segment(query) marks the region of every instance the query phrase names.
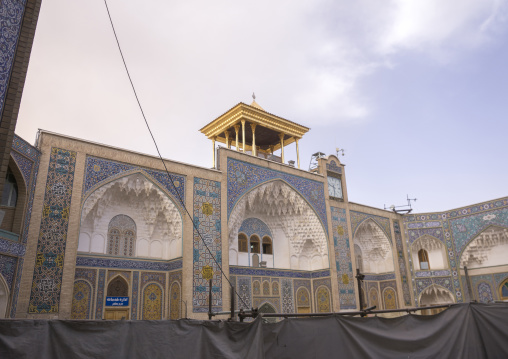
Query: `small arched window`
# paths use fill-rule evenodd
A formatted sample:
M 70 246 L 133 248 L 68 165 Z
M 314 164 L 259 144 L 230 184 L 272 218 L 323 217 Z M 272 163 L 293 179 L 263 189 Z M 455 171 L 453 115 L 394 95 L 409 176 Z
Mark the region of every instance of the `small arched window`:
M 250 237 L 250 252 L 253 253 L 260 253 L 260 242 L 259 237 L 258 237 L 254 235 Z
M 107 253 L 112 255 L 127 256 L 133 257 L 135 255 L 136 229 L 136 225 L 133 219 L 125 215 L 117 215 L 111 219 L 108 228 L 108 238 Z
M 112 280 L 109 284 L 107 290 L 107 296 L 110 297 L 110 296 L 115 297 L 125 297 L 129 296 L 128 285 L 126 281 L 120 276 L 118 276 Z
M 422 270 L 429 270 L 430 268 L 428 253 L 425 249 L 420 249 L 418 252 L 418 258 L 421 271 Z
M 17 202 L 18 193 L 18 189 L 16 181 L 14 176 L 10 169 L 8 169 L 7 172 L 4 186 L 0 203 L 1 206 L 15 207 Z
M 269 255 L 273 254 L 272 245 L 272 241 L 269 236 L 264 236 L 263 239 L 262 244 L 263 254 L 269 254 Z
M 503 300 L 508 300 L 508 279 L 504 281 L 500 287 L 500 299 Z
M 241 233 L 238 236 L 238 248 L 239 252 L 248 252 L 248 247 L 247 243 L 248 243 L 247 237 L 245 234 Z

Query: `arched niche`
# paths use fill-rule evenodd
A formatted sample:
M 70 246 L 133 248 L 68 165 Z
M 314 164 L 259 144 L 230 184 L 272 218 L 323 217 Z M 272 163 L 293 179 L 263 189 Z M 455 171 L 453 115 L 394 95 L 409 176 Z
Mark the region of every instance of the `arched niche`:
M 384 309 L 396 309 L 398 308 L 397 301 L 396 290 L 390 287 L 388 287 L 383 290 L 383 299 Z
M 0 275 L 0 319 L 7 318 L 7 311 L 9 300 L 10 292 L 7 283 L 1 274 Z
M 455 302 L 453 294 L 447 289 L 438 285 L 433 284 L 422 291 L 419 297 L 419 302 L 421 307 L 426 306 L 431 306 L 445 304 L 450 304 Z
M 269 303 L 265 302 L 259 308 L 259 313 L 267 313 L 265 314 L 271 313 L 275 314 L 277 312 L 275 308 Z M 263 318 L 264 321 L 273 323 L 277 321 L 277 319 L 275 318 Z
M 508 256 L 505 254 L 508 253 L 508 228 L 492 225 L 485 229 L 469 242 L 462 252 L 460 259 L 460 267 L 466 267 L 469 269 L 508 265 Z
M 296 299 L 297 313 L 310 313 L 311 311 L 311 298 L 308 290 L 304 287 L 299 287 L 296 293 Z
M 108 242 L 109 226 L 112 219 L 119 215 L 131 218 L 136 226 L 136 235 L 135 246 L 130 253 L 135 257 L 143 257 L 165 259 L 177 258 L 182 256 L 182 216 L 177 206 L 170 196 L 142 173 L 136 172 L 108 182 L 91 193 L 85 200 L 82 207 L 78 251 L 95 253 L 108 254 Z
M 109 282 L 107 289 L 107 293 L 106 291 L 108 297 L 128 297 L 129 295 L 129 286 L 126 280 L 120 275 L 119 275 L 115 277 Z
M 445 245 L 438 239 L 428 235 L 424 235 L 413 242 L 411 246 L 411 250 L 412 262 L 416 270 L 436 270 L 449 268 Z M 426 262 L 422 259 L 426 257 L 429 260 Z
M 508 278 L 506 278 L 501 284 L 498 289 L 499 299 L 504 301 L 508 301 Z
M 23 176 L 22 172 L 17 163 L 11 155 L 7 170 L 2 193 L 0 193 L 0 206 L 5 215 L 0 225 L 1 229 L 17 234 L 21 234 L 25 209 L 27 197 L 27 185 Z
M 173 282 L 170 288 L 170 319 L 175 320 L 181 318 L 181 288 L 179 283 L 175 281 L 176 282 Z
M 326 233 L 320 220 L 316 213 L 303 197 L 292 187 L 281 180 L 274 180 L 254 188 L 245 194 L 236 204 L 232 211 L 228 221 L 230 265 L 249 265 L 248 260 L 243 259 L 242 254 L 239 250 L 238 243 L 239 233 L 245 233 L 250 239 L 250 233 L 246 233 L 240 230 L 244 221 L 250 218 L 254 218 L 265 224 L 270 231 L 268 235 L 271 240 L 272 255 L 268 254 L 262 255 L 261 261 L 266 262 L 267 267 L 301 270 L 316 270 L 329 268 L 329 251 Z M 257 233 L 260 239 L 264 238 L 265 234 Z
M 320 313 L 328 313 L 332 311 L 331 308 L 331 297 L 329 289 L 325 286 L 320 286 L 316 291 L 316 311 Z
M 373 220 L 369 218 L 359 225 L 354 236 L 354 241 L 355 249 L 360 249 L 360 254 L 355 251 L 355 255 L 357 262 L 357 268 L 363 268 L 363 273 L 375 273 L 373 274 L 392 272 L 394 271 L 394 262 L 391 244 L 388 238 L 379 225 Z

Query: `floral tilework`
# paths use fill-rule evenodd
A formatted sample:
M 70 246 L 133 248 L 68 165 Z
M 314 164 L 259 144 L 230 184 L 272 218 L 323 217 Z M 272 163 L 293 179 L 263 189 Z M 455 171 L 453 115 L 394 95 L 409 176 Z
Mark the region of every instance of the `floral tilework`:
M 452 273 L 448 270 L 438 270 L 434 271 L 416 271 L 415 273 L 415 277 L 427 277 L 446 276 L 450 276 L 451 274 Z
M 316 278 L 329 277 L 331 272 L 329 270 L 309 272 L 310 271 L 284 270 L 268 268 L 258 268 L 238 266 L 230 266 L 230 274 L 240 275 L 257 276 L 283 277 L 300 278 Z
M 193 220 L 195 225 L 193 239 L 193 312 L 208 312 L 208 293 L 209 281 L 203 277 L 210 272 L 212 276 L 212 310 L 222 311 L 222 278 L 221 271 L 216 261 L 222 266 L 221 215 L 221 182 L 198 178 L 194 178 Z M 201 238 L 196 230 L 197 227 L 202 237 Z M 206 246 L 203 242 L 204 239 Z
M 28 186 L 29 184 L 32 171 L 32 169 L 34 162 L 14 151 L 11 151 L 11 155 L 16 163 L 21 172 L 26 185 Z
M 102 319 L 103 311 L 103 304 L 104 298 L 105 284 L 106 270 L 104 269 L 100 269 L 99 272 L 98 280 L 97 293 L 96 306 L 96 310 L 95 319 L 100 320 Z
M 371 219 L 375 221 L 381 228 L 387 236 L 391 243 L 392 239 L 390 227 L 390 222 L 388 218 L 378 216 L 354 211 L 350 211 L 351 224 L 353 237 L 359 225 L 367 219 Z
M 149 261 L 116 259 L 97 257 L 78 256 L 76 262 L 76 266 L 91 267 L 111 268 L 158 271 L 170 271 L 182 268 L 182 259 L 173 260 L 169 262 L 165 261 Z
M 294 310 L 293 289 L 292 280 L 287 278 L 282 278 L 281 280 L 282 294 L 282 312 L 285 313 L 293 313 L 296 311 Z
M 29 308 L 29 313 L 57 313 L 59 309 L 60 292 L 62 283 L 63 267 L 68 226 L 76 157 L 77 153 L 57 148 L 52 148 L 49 165 L 38 243 Z
M 1 254 L 0 255 L 0 273 L 4 278 L 8 285 L 10 290 L 12 290 L 12 286 L 16 269 L 18 259 L 17 258 Z
M 402 291 L 404 299 L 404 303 L 407 307 L 411 305 L 411 298 L 409 282 L 410 280 L 410 275 L 407 270 L 403 247 L 401 230 L 400 226 L 399 221 L 395 220 L 393 222 L 394 232 L 396 244 L 399 270 L 401 278 L 402 286 Z
M 227 174 L 228 172 L 227 203 L 228 218 L 238 200 L 246 193 L 253 188 L 265 182 L 276 179 L 280 179 L 286 182 L 305 198 L 318 215 L 325 228 L 327 228 L 327 221 L 323 182 L 311 180 L 281 172 L 257 166 L 230 158 L 228 158 Z
M 164 273 L 152 272 L 142 272 L 141 275 L 141 288 L 143 288 L 146 284 L 151 282 L 155 282 L 161 285 L 162 289 L 166 287 L 166 274 Z
M 93 289 L 90 284 L 86 281 L 81 279 L 74 282 L 72 301 L 71 310 L 71 319 L 90 319 L 90 315 L 92 308 Z
M 154 283 L 150 283 L 144 288 L 143 293 L 143 297 L 142 320 L 158 320 L 162 319 L 163 315 L 163 289 L 159 285 Z
M 15 151 L 35 162 L 39 159 L 40 155 L 40 151 L 36 148 L 20 137 L 15 134 L 14 133 L 13 140 L 11 150 Z
M 437 278 L 419 278 L 415 280 L 416 287 L 416 291 L 415 302 L 418 307 L 418 299 L 422 291 L 433 284 L 435 284 L 447 289 L 452 293 L 454 289 L 453 283 L 453 279 L 450 277 L 441 277 Z
M 268 226 L 264 222 L 257 218 L 248 218 L 243 221 L 239 231 L 245 234 L 249 237 L 254 234 L 258 235 L 260 239 L 267 235 L 273 238 L 270 230 Z
M 15 281 L 13 285 L 12 303 L 10 311 L 10 318 L 15 318 L 16 314 L 17 300 L 19 292 L 21 280 L 22 271 L 24 260 L 22 256 L 18 261 L 16 275 Z
M 430 228 L 412 229 L 414 230 L 409 229 L 408 231 L 409 235 L 408 242 L 410 245 L 415 241 L 421 237 L 425 235 L 431 236 L 435 238 L 436 238 L 444 243 L 444 232 L 442 227 L 437 227 L 439 228 Z
M 131 320 L 137 320 L 138 305 L 139 295 L 139 271 L 134 271 L 133 273 L 132 288 L 131 311 Z
M 108 270 L 107 276 L 107 280 L 108 282 L 114 277 L 118 275 L 123 276 L 125 280 L 126 279 L 128 283 L 130 282 L 130 278 L 131 272 L 127 271 L 120 271 L 112 270 Z
M 332 227 L 334 245 L 335 259 L 337 272 L 339 295 L 340 309 L 356 309 L 356 301 L 354 285 L 354 278 L 351 259 L 351 255 L 350 240 L 348 234 L 348 229 L 345 209 L 331 207 Z
M 494 274 L 495 285 L 497 289 L 498 286 L 499 287 L 504 280 L 508 279 L 508 272 L 504 272 L 506 273 L 498 273 Z
M 268 303 L 272 305 L 275 309 L 278 314 L 280 312 L 281 304 L 280 298 L 276 297 L 258 297 L 253 299 L 253 307 L 259 309 L 264 303 Z
M 185 177 L 177 174 L 170 173 L 171 178 L 175 186 L 173 186 L 166 172 L 145 168 L 90 156 L 86 157 L 85 178 L 83 188 L 83 196 L 85 196 L 90 192 L 103 185 L 105 181 L 124 175 L 126 175 L 130 172 L 135 172 L 139 171 L 156 181 L 177 199 L 184 199 L 185 193 Z
M 384 274 L 366 274 L 364 280 L 369 281 L 379 281 L 386 280 L 395 279 L 395 273 L 388 273 Z
M 245 310 L 252 308 L 252 303 L 251 278 L 246 276 L 237 276 L 237 292 L 240 298 L 236 302 L 236 309 L 242 308 Z
M 297 298 L 297 294 L 300 288 L 302 288 L 302 287 L 307 289 L 309 295 L 312 295 L 311 285 L 311 281 L 307 280 L 295 279 L 293 282 L 294 294 L 294 298 Z M 312 307 L 312 305 L 311 298 L 306 298 L 310 307 Z M 304 304 L 306 304 L 305 299 L 303 301 L 300 297 L 299 303 Z
M 87 281 L 90 282 L 93 287 L 95 287 L 96 281 L 97 271 L 96 269 L 82 268 L 76 268 L 75 271 L 75 277 L 74 275 L 75 280 L 82 279 Z
M 2 238 L 0 238 L 0 252 L 5 253 L 3 254 L 11 255 L 19 257 L 23 257 L 25 254 L 25 250 L 26 250 L 25 246 L 19 243 L 9 240 Z
M 491 285 L 489 283 L 485 282 L 481 282 L 477 285 L 478 297 L 480 302 L 485 303 L 489 303 L 494 301 Z
M 0 36 L 0 47 L 2 55 L 0 57 L 0 114 L 3 112 L 4 104 L 15 55 L 17 44 L 22 23 L 22 19 L 26 3 L 26 0 L 21 0 L 17 1 L 11 0 L 4 0 L 0 2 L 0 27 L 2 30 Z
M 493 292 L 492 288 L 495 287 L 495 282 L 492 274 L 487 274 L 485 275 L 471 276 L 470 279 L 474 298 L 470 299 L 476 299 L 481 302 L 486 303 L 494 300 L 493 296 Z M 464 291 L 467 292 L 467 287 L 464 286 Z

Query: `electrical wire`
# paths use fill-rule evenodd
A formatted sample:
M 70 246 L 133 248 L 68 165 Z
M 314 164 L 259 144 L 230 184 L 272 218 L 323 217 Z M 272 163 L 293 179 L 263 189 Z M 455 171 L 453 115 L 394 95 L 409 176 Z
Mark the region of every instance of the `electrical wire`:
M 241 300 L 246 310 L 248 307 L 244 300 L 238 293 L 223 270 L 221 265 L 218 262 L 216 258 L 211 251 L 205 241 L 192 217 L 178 191 L 177 190 L 172 177 L 169 172 L 159 150 L 157 143 L 151 130 L 144 112 L 139 99 L 133 82 L 128 69 L 115 29 L 108 5 L 106 0 L 104 1 L 110 22 L 121 57 L 129 80 L 144 121 L 152 139 L 159 157 L 162 163 L 170 181 L 181 204 L 191 221 L 196 232 L 219 269 L 226 280 L 233 289 L 238 298 Z

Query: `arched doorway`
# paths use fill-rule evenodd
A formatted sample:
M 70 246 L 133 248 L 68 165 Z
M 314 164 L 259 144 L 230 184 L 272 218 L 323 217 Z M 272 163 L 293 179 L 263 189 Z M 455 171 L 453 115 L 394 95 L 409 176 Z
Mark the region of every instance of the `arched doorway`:
M 270 304 L 268 303 L 264 303 L 259 309 L 259 313 L 276 313 L 276 309 Z M 271 323 L 275 323 L 277 320 L 277 318 L 263 318 L 263 321 Z
M 120 275 L 118 275 L 109 282 L 107 289 L 106 305 L 105 314 L 105 319 L 110 320 L 129 319 L 130 305 L 129 290 L 129 286 L 126 280 Z M 124 298 L 119 300 L 113 299 L 114 298 Z M 125 297 L 127 299 L 125 302 Z
M 420 296 L 419 302 L 421 307 L 426 307 L 439 305 L 446 304 L 451 304 L 455 302 L 454 298 L 451 292 L 447 289 L 443 287 L 433 284 L 423 290 Z M 436 314 L 446 309 L 447 308 L 437 308 L 433 309 L 429 309 L 420 311 L 422 315 L 431 315 Z

